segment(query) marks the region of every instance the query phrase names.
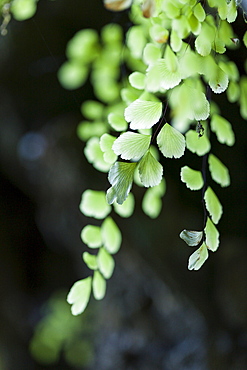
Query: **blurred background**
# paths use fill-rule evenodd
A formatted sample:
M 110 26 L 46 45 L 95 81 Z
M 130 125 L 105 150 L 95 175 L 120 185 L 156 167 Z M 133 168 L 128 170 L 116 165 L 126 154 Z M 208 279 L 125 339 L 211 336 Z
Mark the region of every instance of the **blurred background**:
M 85 248 L 80 239 L 80 231 L 89 221 L 79 211 L 80 195 L 88 186 L 100 191 L 108 186 L 106 175 L 96 171 L 86 161 L 83 154 L 84 144 L 77 138 L 76 128 L 82 118 L 80 108 L 82 101 L 93 98 L 93 91 L 89 84 L 73 92 L 64 90 L 57 80 L 58 67 L 66 60 L 65 53 L 66 44 L 77 31 L 83 28 L 99 29 L 112 20 L 126 27 L 127 15 L 116 15 L 106 11 L 99 0 L 40 0 L 35 18 L 22 22 L 12 20 L 8 27 L 8 34 L 0 39 L 0 280 L 0 370 L 68 369 L 127 370 L 180 369 L 247 369 L 247 217 L 246 174 L 247 152 L 246 146 L 247 124 L 240 116 L 236 105 L 230 105 L 223 96 L 216 97 L 223 114 L 232 123 L 237 140 L 233 148 L 219 144 L 212 138 L 213 152 L 229 167 L 232 183 L 228 189 L 212 184 L 225 210 L 219 225 L 221 244 L 216 254 L 211 253 L 207 263 L 197 272 L 187 270 L 187 259 L 192 252 L 178 236 L 182 229 L 200 229 L 203 217 L 200 192 L 190 192 L 179 180 L 180 167 L 190 162 L 191 166 L 201 168 L 197 157 L 189 153 L 177 161 L 163 161 L 167 188 L 161 215 L 157 220 L 151 220 L 142 213 L 140 204 L 143 193 L 141 189 L 134 188 L 137 201 L 136 213 L 129 219 L 115 218 L 123 233 L 123 244 L 116 258 L 116 269 L 108 284 L 106 298 L 100 302 L 91 301 L 85 313 L 78 317 L 72 317 L 65 297 L 73 283 L 90 273 L 80 257 Z M 243 75 L 247 49 L 241 48 L 230 55 Z M 236 27 L 239 37 L 243 36 L 246 26 L 240 14 Z

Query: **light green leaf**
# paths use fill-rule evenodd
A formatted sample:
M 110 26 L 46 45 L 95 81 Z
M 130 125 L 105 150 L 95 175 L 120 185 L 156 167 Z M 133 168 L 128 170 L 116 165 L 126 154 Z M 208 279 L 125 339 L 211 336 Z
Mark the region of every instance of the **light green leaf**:
M 149 101 L 145 101 L 138 99 L 131 103 L 125 110 L 125 118 L 127 122 L 130 122 L 130 129 L 142 129 L 151 128 L 154 124 L 158 122 L 161 116 L 162 112 L 162 103 L 160 102 Z
M 132 193 L 129 193 L 128 197 L 124 202 L 124 203 L 120 205 L 120 204 L 114 202 L 113 204 L 114 210 L 117 214 L 124 218 L 128 218 L 129 217 L 133 214 L 135 203 L 134 197 Z
M 216 133 L 217 138 L 219 142 L 223 144 L 227 144 L 228 146 L 232 146 L 235 142 L 235 136 L 230 123 L 224 118 L 217 114 L 212 115 L 211 126 L 212 131 Z
M 150 35 L 152 39 L 155 43 L 157 43 L 161 44 L 166 43 L 169 36 L 169 31 L 165 28 L 162 26 L 158 24 L 154 24 L 150 29 Z
M 211 154 L 210 154 L 208 159 L 209 167 L 213 180 L 219 184 L 223 187 L 229 186 L 230 184 L 230 178 L 228 169 L 215 155 Z
M 96 255 L 93 255 L 87 252 L 84 252 L 82 256 L 85 263 L 88 267 L 88 268 L 92 270 L 96 270 L 98 267 Z
M 163 126 L 157 137 L 157 143 L 160 150 L 165 157 L 172 158 L 179 158 L 184 154 L 185 148 L 185 139 L 183 135 L 177 130 L 167 123 Z
M 198 136 L 197 132 L 193 130 L 189 130 L 185 135 L 186 139 L 186 146 L 192 153 L 196 153 L 199 156 L 201 156 L 205 154 L 209 151 L 211 147 L 210 142 L 205 134 L 201 137 L 198 137 Z
M 102 219 L 104 218 L 110 213 L 111 209 L 110 205 L 106 202 L 105 192 L 101 191 L 96 191 L 88 189 L 82 194 L 82 198 L 79 206 L 80 210 L 84 215 L 89 217 L 93 217 L 97 219 Z
M 246 30 L 243 37 L 243 41 L 246 48 L 247 48 L 247 32 Z
M 104 298 L 106 291 L 106 282 L 104 278 L 100 272 L 99 271 L 95 271 L 93 277 L 92 286 L 93 290 L 93 294 L 96 300 L 100 300 Z
M 229 102 L 233 103 L 237 102 L 240 96 L 240 88 L 239 83 L 234 81 L 230 81 L 229 86 L 226 92 Z
M 72 304 L 71 311 L 73 315 L 78 315 L 82 313 L 85 309 L 88 303 L 90 297 L 92 277 L 90 276 L 86 278 L 78 281 L 73 285 L 68 294 L 67 299 L 68 304 Z
M 151 139 L 151 135 L 146 135 L 133 132 L 125 132 L 117 138 L 113 145 L 113 149 L 116 154 L 121 156 L 122 159 L 130 160 L 131 159 L 135 161 L 140 159 L 147 151 L 149 147 Z
M 100 227 L 92 225 L 86 225 L 82 230 L 81 234 L 81 238 L 84 243 L 86 244 L 91 248 L 99 248 L 102 244 L 101 231 Z
M 128 125 L 123 116 L 119 114 L 114 113 L 110 113 L 108 116 L 108 121 L 111 126 L 114 130 L 119 132 L 124 131 L 127 129 Z
M 106 162 L 104 159 L 104 154 L 100 147 L 100 139 L 97 137 L 91 137 L 87 142 L 86 146 L 84 150 L 84 153 L 89 163 L 93 164 L 94 167 L 98 170 L 102 172 L 106 172 L 110 169 L 111 163 Z
M 171 47 L 174 52 L 176 52 L 180 51 L 180 50 L 182 46 L 182 39 L 178 36 L 177 32 L 173 29 L 171 33 L 170 39 Z
M 153 44 L 149 43 L 148 42 L 144 49 L 143 54 L 143 59 L 144 63 L 148 65 L 150 64 L 154 64 L 161 56 L 161 51 L 160 47 L 157 46 Z
M 203 184 L 203 179 L 201 171 L 194 170 L 187 166 L 185 166 L 181 168 L 181 178 L 182 182 L 184 182 L 189 189 L 194 190 L 198 190 L 202 188 Z
M 205 243 L 203 243 L 200 248 L 199 248 L 189 257 L 188 268 L 190 270 L 199 270 L 206 260 L 207 260 L 208 256 L 208 251 L 207 247 Z
M 212 78 L 209 79 L 209 85 L 213 92 L 218 94 L 223 92 L 227 89 L 229 82 L 229 80 L 227 75 L 219 66 L 214 72 Z
M 145 87 L 145 74 L 138 72 L 133 72 L 129 77 L 129 81 L 132 87 L 133 87 L 139 90 L 143 90 Z
M 89 120 L 101 120 L 103 115 L 104 107 L 105 106 L 101 103 L 97 101 L 91 100 L 87 100 L 86 102 L 85 100 L 81 106 L 81 112 L 84 117 Z
M 208 101 L 204 93 L 198 89 L 192 88 L 187 89 L 187 94 L 189 94 L 190 109 L 189 109 L 188 113 L 188 117 L 192 120 L 200 121 L 202 120 L 206 120 L 208 117 L 210 113 L 210 106 Z
M 208 216 L 205 229 L 206 239 L 206 244 L 209 250 L 213 251 L 214 252 L 218 249 L 219 245 L 219 233 L 217 229 Z
M 109 253 L 113 254 L 117 253 L 120 248 L 122 240 L 122 236 L 120 231 L 118 227 L 111 217 L 107 217 L 104 221 L 102 225 L 101 230 L 102 238 L 104 246 Z
M 218 198 L 214 192 L 211 188 L 212 187 L 208 187 L 205 193 L 204 198 L 206 206 L 207 209 L 212 219 L 212 221 L 216 224 L 218 223 L 220 219 L 223 212 L 223 209 L 221 204 Z
M 162 208 L 162 201 L 161 197 L 165 194 L 166 188 L 165 179 L 163 178 L 160 184 L 151 188 L 147 189 L 143 198 L 142 204 L 142 208 L 145 214 L 149 216 L 149 217 L 153 219 L 157 217 L 160 213 Z
M 105 279 L 109 279 L 112 275 L 114 270 L 115 264 L 113 257 L 107 252 L 105 248 L 101 247 L 97 256 L 97 261 L 99 268 L 100 272 L 101 272 Z
M 58 72 L 58 77 L 59 81 L 64 88 L 69 90 L 73 90 L 78 88 L 82 86 L 85 82 L 87 78 L 88 74 L 88 66 L 84 65 L 81 63 L 75 60 L 69 60 L 71 61 L 66 61 L 60 68 Z
M 237 16 L 237 7 L 236 0 L 230 0 L 230 1 L 227 5 L 227 21 L 230 23 L 234 22 L 236 20 Z
M 157 185 L 161 182 L 163 173 L 163 169 L 162 165 L 158 162 L 149 150 L 140 161 L 138 168 L 141 182 L 146 187 L 152 187 Z
M 106 130 L 106 126 L 104 122 L 100 121 L 90 122 L 92 121 L 81 121 L 77 127 L 77 134 L 80 140 L 81 139 L 83 141 L 87 141 L 88 140 L 94 136 L 98 137 L 102 135 Z
M 158 87 L 167 90 L 171 89 L 176 86 L 180 83 L 182 78 L 178 66 L 177 58 L 176 58 L 174 52 L 170 52 L 174 54 L 168 59 L 159 59 L 156 64 L 148 69 L 147 74 L 147 88 L 148 86 L 149 78 L 149 74 L 156 70 L 156 73 L 158 73 L 159 80 L 159 84 Z M 149 89 L 150 92 L 153 89 Z
M 197 5 L 193 8 L 193 12 L 196 18 L 201 22 L 203 22 L 205 19 L 206 15 L 204 10 L 201 4 L 202 3 L 197 3 Z
M 179 236 L 180 236 L 180 238 L 186 242 L 188 246 L 193 247 L 198 246 L 198 245 L 201 241 L 203 236 L 203 232 L 201 231 L 196 231 L 186 230 L 186 229 L 182 231 Z
M 109 134 L 106 133 L 102 135 L 100 139 L 100 148 L 104 154 L 103 155 L 105 162 L 113 164 L 117 159 L 117 155 L 114 152 L 112 148 L 113 144 L 116 139 L 115 137 Z
M 137 163 L 116 162 L 111 168 L 109 172 L 108 177 L 110 184 L 113 186 L 107 190 L 107 201 L 110 205 L 116 200 L 117 204 L 122 204 L 126 199 L 131 189 L 133 181 L 134 173 Z
M 11 12 L 16 20 L 21 21 L 25 20 L 30 18 L 35 14 L 37 6 L 37 2 L 34 0 L 15 0 L 11 3 Z

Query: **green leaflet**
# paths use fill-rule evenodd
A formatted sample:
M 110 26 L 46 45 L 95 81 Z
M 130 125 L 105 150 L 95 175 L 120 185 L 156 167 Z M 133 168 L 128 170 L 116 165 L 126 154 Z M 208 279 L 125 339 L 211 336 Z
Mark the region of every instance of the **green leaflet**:
M 165 157 L 172 158 L 179 158 L 184 154 L 185 148 L 185 139 L 183 135 L 177 130 L 167 123 L 163 126 L 157 137 L 157 143 L 160 150 Z
M 211 154 L 210 154 L 208 159 L 209 167 L 213 180 L 219 184 L 223 187 L 229 186 L 230 184 L 230 179 L 229 172 L 227 168 L 215 155 Z
M 88 267 L 89 269 L 94 270 L 98 269 L 97 259 L 96 255 L 93 255 L 87 252 L 84 252 L 82 256 L 85 263 Z
M 160 183 L 160 184 L 151 188 L 147 189 L 143 198 L 142 205 L 143 212 L 151 218 L 153 219 L 157 217 L 160 213 L 162 208 L 162 202 L 161 197 L 163 197 L 165 193 L 166 189 L 165 179 L 163 178 Z
M 221 203 L 220 203 L 218 198 L 214 192 L 211 188 L 212 187 L 208 187 L 205 193 L 204 198 L 206 206 L 207 209 L 211 217 L 213 222 L 216 224 L 218 223 L 220 219 L 223 212 L 223 209 Z
M 37 4 L 36 0 L 13 0 L 13 2 L 11 4 L 11 12 L 16 20 L 21 21 L 31 18 L 35 13 L 37 8 Z
M 214 252 L 218 249 L 219 245 L 219 233 L 217 229 L 208 216 L 205 229 L 206 239 L 206 244 L 209 250 L 213 251 Z
M 217 114 L 213 114 L 211 121 L 211 127 L 212 131 L 216 133 L 217 138 L 220 143 L 225 144 L 229 146 L 232 146 L 235 142 L 235 136 L 230 123 L 224 118 Z
M 189 130 L 185 135 L 186 139 L 186 145 L 189 150 L 193 153 L 195 153 L 199 156 L 201 156 L 205 154 L 209 151 L 211 147 L 210 142 L 205 134 L 201 137 L 198 137 L 198 136 L 197 132 L 193 130 Z
M 64 88 L 69 90 L 73 90 L 78 88 L 82 86 L 86 81 L 88 76 L 89 71 L 88 70 L 88 66 L 81 65 L 81 62 L 80 62 L 76 60 L 69 60 L 71 61 L 66 61 L 60 68 L 58 72 L 58 77 L 59 81 Z
M 144 49 L 143 54 L 143 59 L 144 63 L 148 65 L 150 64 L 154 64 L 161 56 L 161 51 L 160 47 L 157 46 L 153 44 L 149 43 L 147 43 Z
M 227 89 L 229 82 L 229 80 L 227 75 L 219 66 L 214 72 L 212 77 L 209 80 L 209 85 L 213 92 L 218 94 L 223 92 Z
M 135 201 L 134 197 L 132 193 L 129 193 L 128 197 L 124 202 L 123 204 L 113 203 L 114 211 L 119 215 L 124 218 L 126 218 L 130 217 L 133 213 L 135 205 Z
M 106 291 L 106 282 L 104 278 L 100 272 L 98 271 L 94 271 L 93 279 L 92 284 L 94 298 L 97 300 L 100 300 L 104 298 Z
M 92 225 L 86 225 L 82 230 L 81 234 L 81 238 L 84 243 L 88 245 L 88 247 L 93 248 L 99 248 L 102 244 L 101 231 L 100 227 Z
M 97 261 L 100 272 L 101 272 L 105 279 L 109 279 L 112 275 L 114 270 L 115 264 L 113 257 L 102 247 L 102 249 L 101 247 L 97 256 Z
M 192 190 L 198 190 L 202 188 L 203 184 L 203 179 L 202 174 L 200 171 L 194 170 L 187 166 L 185 166 L 181 168 L 181 174 L 180 172 L 181 178 L 181 179 L 186 185 L 186 186 Z
M 108 163 L 112 164 L 117 160 L 117 156 L 114 152 L 112 148 L 114 141 L 115 143 L 116 138 L 113 136 L 106 133 L 101 136 L 99 144 L 100 144 L 100 148 L 104 154 L 103 155 L 104 161 Z
M 89 120 L 101 120 L 103 116 L 104 106 L 103 104 L 97 101 L 93 100 L 85 100 L 81 106 L 81 112 L 84 117 Z
M 124 117 L 119 114 L 115 113 L 110 113 L 108 116 L 108 121 L 111 126 L 114 130 L 119 132 L 124 131 L 127 129 L 128 125 L 124 118 Z
M 188 268 L 190 270 L 199 270 L 206 260 L 207 260 L 208 256 L 208 251 L 207 247 L 205 243 L 204 243 L 189 257 Z
M 137 133 L 131 132 L 126 132 L 119 136 L 116 140 L 113 145 L 113 149 L 116 154 L 121 156 L 122 159 L 131 160 L 137 161 L 138 160 L 146 153 L 149 147 L 151 139 L 151 135 L 145 135 Z
M 122 240 L 122 236 L 120 231 L 118 227 L 111 217 L 107 217 L 104 221 L 101 228 L 101 233 L 104 247 L 110 254 L 114 254 L 117 253 L 120 248 Z
M 98 121 L 90 122 L 92 121 L 83 121 L 81 122 L 80 122 L 77 128 L 77 135 L 82 141 L 86 141 L 95 136 L 99 137 L 104 134 L 106 130 L 106 126 L 104 122 Z
M 91 137 L 87 142 L 86 146 L 84 150 L 84 153 L 89 163 L 93 164 L 94 167 L 98 170 L 102 172 L 106 172 L 110 169 L 111 163 L 106 162 L 104 159 L 104 154 L 100 147 L 100 139 L 97 137 Z
M 109 181 L 112 187 L 108 189 L 107 194 L 107 201 L 110 205 L 116 200 L 117 204 L 122 204 L 126 199 L 131 189 L 135 170 L 137 165 L 137 163 L 116 162 L 110 169 L 108 176 Z
M 110 213 L 111 209 L 110 205 L 106 203 L 105 192 L 103 191 L 96 191 L 87 189 L 82 195 L 82 198 L 79 206 L 80 210 L 84 215 L 89 217 L 93 217 L 97 219 L 102 219 L 104 218 Z
M 139 90 L 143 90 L 145 87 L 145 74 L 138 72 L 133 72 L 129 77 L 129 81 L 132 87 L 133 87 Z
M 141 182 L 146 187 L 152 187 L 157 185 L 161 182 L 163 173 L 163 169 L 162 165 L 158 162 L 149 150 L 140 161 L 138 168 Z
M 162 102 L 146 101 L 138 99 L 131 103 L 125 110 L 125 118 L 127 122 L 130 122 L 130 129 L 143 129 L 150 128 L 159 121 L 162 113 Z
M 91 289 L 92 278 L 91 276 L 84 279 L 78 281 L 73 285 L 68 294 L 67 298 L 67 302 L 72 305 L 71 310 L 72 314 L 74 315 L 78 315 L 82 313 L 85 309 L 88 303 L 90 297 Z
M 193 247 L 197 246 L 201 241 L 203 236 L 203 232 L 202 231 L 198 231 L 186 230 L 186 229 L 182 231 L 179 236 L 180 236 L 180 238 L 186 242 L 188 246 Z
M 202 3 L 197 3 L 197 5 L 193 8 L 193 12 L 195 16 L 199 21 L 199 22 L 203 22 L 205 19 L 206 15 L 204 10 L 201 4 Z
M 158 59 L 156 63 L 148 68 L 147 72 L 146 85 L 147 90 L 153 92 L 159 91 L 164 89 L 165 90 L 171 89 L 176 86 L 180 83 L 182 78 L 178 66 L 177 59 L 174 54 L 175 60 L 173 56 L 169 59 Z M 158 84 L 155 86 L 156 82 Z

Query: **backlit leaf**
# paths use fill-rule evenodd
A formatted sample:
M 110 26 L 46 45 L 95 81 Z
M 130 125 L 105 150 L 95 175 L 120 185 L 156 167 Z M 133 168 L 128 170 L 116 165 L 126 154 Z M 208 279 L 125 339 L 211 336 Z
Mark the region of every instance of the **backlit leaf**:
M 67 298 L 67 302 L 72 305 L 71 310 L 72 314 L 74 315 L 78 315 L 82 313 L 85 309 L 88 303 L 90 297 L 92 277 L 90 276 L 86 278 L 78 281 L 73 285 L 68 294 Z
M 89 217 L 93 217 L 97 219 L 101 219 L 104 218 L 110 213 L 111 209 L 110 205 L 106 202 L 105 192 L 101 191 L 96 191 L 87 189 L 82 195 L 82 198 L 79 206 L 80 210 L 84 215 Z
M 219 66 L 213 74 L 213 77 L 209 79 L 209 85 L 211 88 L 213 92 L 218 94 L 223 92 L 227 89 L 229 82 L 229 80 L 227 75 Z
M 158 122 L 161 116 L 162 112 L 162 103 L 160 102 L 149 101 L 145 101 L 138 99 L 131 103 L 125 110 L 125 118 L 127 122 L 130 122 L 130 129 L 142 129 L 151 128 L 154 124 Z
M 203 236 L 203 232 L 202 231 L 198 231 L 186 230 L 186 229 L 182 231 L 179 236 L 180 236 L 180 238 L 186 242 L 188 246 L 194 247 L 198 245 L 201 241 Z
M 139 160 L 147 151 L 149 147 L 151 139 L 151 135 L 145 135 L 133 132 L 125 132 L 117 138 L 113 145 L 113 149 L 116 154 L 116 155 L 120 155 L 122 159 L 131 160 L 129 159 L 135 160 Z
M 88 268 L 92 270 L 96 270 L 98 267 L 96 255 L 93 255 L 87 252 L 84 252 L 82 256 L 84 261 L 88 267 Z
M 186 185 L 189 189 L 194 190 L 198 190 L 202 188 L 203 184 L 203 179 L 201 171 L 194 170 L 187 166 L 185 166 L 181 168 L 181 179 Z
M 208 251 L 207 247 L 205 243 L 204 243 L 189 257 L 188 268 L 190 270 L 199 270 L 206 260 L 207 260 L 208 256 Z
M 129 77 L 129 81 L 132 87 L 137 88 L 135 89 L 143 90 L 145 87 L 145 74 L 138 72 L 133 72 Z
M 211 126 L 212 131 L 216 133 L 217 138 L 219 142 L 223 144 L 227 144 L 228 146 L 232 146 L 235 142 L 235 136 L 230 123 L 224 118 L 217 114 L 212 115 Z
M 35 14 L 37 6 L 37 2 L 33 0 L 14 0 L 11 4 L 11 12 L 16 20 L 21 21 L 25 20 L 30 18 Z
M 89 163 L 93 164 L 94 167 L 98 170 L 103 172 L 107 172 L 109 169 L 111 165 L 111 163 L 105 161 L 104 158 L 104 154 L 100 147 L 100 139 L 97 137 L 93 137 L 88 140 L 84 150 L 84 153 Z
M 100 272 L 101 272 L 105 279 L 109 279 L 112 275 L 114 270 L 115 264 L 113 257 L 107 252 L 105 248 L 101 247 L 97 256 L 97 261 L 99 268 Z
M 194 130 L 190 130 L 185 134 L 186 140 L 186 145 L 189 150 L 193 153 L 195 153 L 199 156 L 201 156 L 205 154 L 209 151 L 211 147 L 210 142 L 205 134 L 201 137 L 198 137 L 198 135 L 196 131 Z
M 133 214 L 135 203 L 134 197 L 132 193 L 129 193 L 128 197 L 121 205 L 117 203 L 114 202 L 113 204 L 114 210 L 117 214 L 124 218 L 128 218 L 129 217 Z
M 158 185 L 161 181 L 163 173 L 163 169 L 162 165 L 158 162 L 149 150 L 144 156 L 141 160 L 138 167 L 140 177 L 142 184 L 146 187 L 152 187 Z
M 106 291 L 106 282 L 104 278 L 100 272 L 98 271 L 94 271 L 93 279 L 92 284 L 94 298 L 97 300 L 100 300 L 104 298 Z
M 110 169 L 108 176 L 109 181 L 112 186 L 107 192 L 107 200 L 110 205 L 116 200 L 117 204 L 122 204 L 126 199 L 131 189 L 135 170 L 137 163 L 116 162 Z
M 115 113 L 110 113 L 108 116 L 108 121 L 111 126 L 114 130 L 119 132 L 120 131 L 125 131 L 127 129 L 128 125 L 123 116 L 120 115 Z
M 214 192 L 211 187 L 208 187 L 205 193 L 204 198 L 206 206 L 207 209 L 211 217 L 213 222 L 216 224 L 218 223 L 220 219 L 223 212 L 223 209 L 221 204 L 218 198 Z
M 177 130 L 167 123 L 163 126 L 157 137 L 157 143 L 159 147 L 159 148 L 164 156 L 170 158 L 179 158 L 184 154 L 185 148 L 185 139 L 183 135 Z
M 160 47 L 157 46 L 153 44 L 149 43 L 148 42 L 143 51 L 143 57 L 144 63 L 148 65 L 150 64 L 154 64 L 161 56 L 161 51 Z
M 102 135 L 100 139 L 100 148 L 103 152 L 104 153 L 103 156 L 104 160 L 108 163 L 113 163 L 117 160 L 117 156 L 114 152 L 112 148 L 113 144 L 116 139 L 115 137 L 109 134 L 106 133 Z
M 92 225 L 87 225 L 82 229 L 81 236 L 82 241 L 86 244 L 91 248 L 99 248 L 102 244 L 101 232 L 100 227 Z
M 219 233 L 217 229 L 208 216 L 205 229 L 206 239 L 206 244 L 209 250 L 213 251 L 214 252 L 218 249 L 219 245 Z
M 120 231 L 118 227 L 111 217 L 107 217 L 104 221 L 102 225 L 101 229 L 103 244 L 106 249 L 109 253 L 113 254 L 117 253 L 121 245 L 122 240 L 122 236 Z
M 165 194 L 166 188 L 165 182 L 164 178 L 163 178 L 160 183 L 160 184 L 151 188 L 147 189 L 143 198 L 142 205 L 143 212 L 151 218 L 153 219 L 157 217 L 160 213 L 162 208 L 162 201 L 161 197 Z
M 213 180 L 219 184 L 223 187 L 231 185 L 230 184 L 230 178 L 228 169 L 215 155 L 211 154 L 210 154 L 208 159 L 209 167 Z

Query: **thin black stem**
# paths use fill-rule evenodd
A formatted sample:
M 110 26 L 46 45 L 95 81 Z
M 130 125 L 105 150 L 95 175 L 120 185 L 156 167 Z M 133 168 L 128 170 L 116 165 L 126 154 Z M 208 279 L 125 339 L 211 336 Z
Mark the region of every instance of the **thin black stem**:
M 208 213 L 205 202 L 204 198 L 205 194 L 206 191 L 208 186 L 207 183 L 207 173 L 208 159 L 209 153 L 207 153 L 203 156 L 202 161 L 202 175 L 204 184 L 202 190 L 202 195 L 203 213 L 203 229 L 205 228 L 207 219 Z
M 151 143 L 153 143 L 159 132 L 161 128 L 162 123 L 164 122 L 166 113 L 168 108 L 168 98 L 164 109 L 163 112 L 162 116 L 156 129 L 152 137 Z

